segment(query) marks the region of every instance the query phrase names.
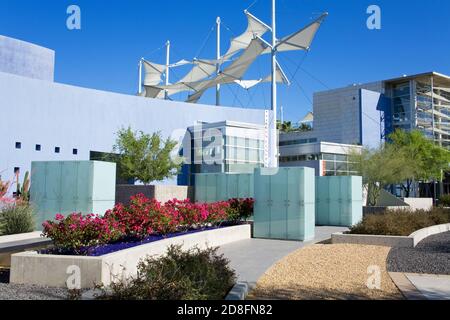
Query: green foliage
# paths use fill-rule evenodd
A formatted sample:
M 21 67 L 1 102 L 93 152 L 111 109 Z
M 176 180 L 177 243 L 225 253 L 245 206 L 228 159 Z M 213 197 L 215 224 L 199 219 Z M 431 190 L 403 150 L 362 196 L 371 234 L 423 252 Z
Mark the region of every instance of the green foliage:
M 398 182 L 398 177 L 403 169 L 403 159 L 394 154 L 392 149 L 381 146 L 376 149 L 369 149 L 363 148 L 360 153 L 355 151 L 350 154 L 349 159 L 353 166 L 353 170 L 363 177 L 363 184 L 367 192 L 367 206 L 376 206 L 381 191 L 383 187 L 389 184 Z
M 376 205 L 381 190 L 386 186 L 392 184 L 401 184 L 408 198 L 414 181 L 420 181 L 427 182 L 433 179 L 440 179 L 442 172 L 449 169 L 450 157 L 450 152 L 442 147 L 436 145 L 419 131 L 406 132 L 401 130 L 398 130 L 389 136 L 389 142 L 376 149 L 363 149 L 361 154 L 355 153 L 350 156 L 350 161 L 354 163 L 354 170 L 363 176 L 363 182 L 367 190 L 368 196 L 367 205 L 372 206 Z
M 420 229 L 435 225 L 450 223 L 450 209 L 435 208 L 430 211 L 419 210 L 414 212 L 406 210 L 388 210 L 382 214 L 374 214 L 366 215 L 361 223 L 351 228 L 350 233 L 355 234 L 385 235 L 400 236 L 408 236 L 412 233 Z
M 277 129 L 284 133 L 295 132 L 305 132 L 310 131 L 313 129 L 312 128 L 309 124 L 303 123 L 300 126 L 296 127 L 293 126 L 291 121 L 284 121 L 282 124 L 281 121 L 277 121 Z
M 388 137 L 390 141 L 389 148 L 393 148 L 393 154 L 402 159 L 403 165 L 396 182 L 401 183 L 408 198 L 413 181 L 420 181 L 427 182 L 431 180 L 441 180 L 443 171 L 449 170 L 450 156 L 449 151 L 435 144 L 432 140 L 428 139 L 419 131 L 406 132 L 402 130 L 397 130 Z
M 17 193 L 18 197 L 20 200 L 28 202 L 29 201 L 30 193 L 29 195 L 30 183 L 29 173 L 28 170 L 25 174 L 22 184 L 18 183 L 17 186 Z
M 164 141 L 159 132 L 149 135 L 142 132 L 135 132 L 129 129 L 121 129 L 117 134 L 116 144 L 113 150 L 119 154 L 118 161 L 123 178 L 138 180 L 147 185 L 148 184 L 155 181 L 161 181 L 167 178 L 174 177 L 178 172 L 181 166 L 181 159 L 172 159 L 171 154 L 178 143 L 168 138 Z
M 448 194 L 446 195 L 442 195 L 439 200 L 440 207 L 441 206 L 446 207 L 450 207 L 450 195 Z
M 16 202 L 17 203 L 8 204 L 0 209 L 0 235 L 10 235 L 15 234 L 26 233 L 34 231 L 35 225 L 35 220 L 34 211 L 32 207 L 26 203 Z
M 170 246 L 165 256 L 157 257 L 148 257 L 138 264 L 138 276 L 128 280 L 122 280 L 111 283 L 110 290 L 104 292 L 100 299 L 123 300 L 222 300 L 235 283 L 235 273 L 229 266 L 229 261 L 217 252 L 218 248 L 211 248 L 204 250 L 197 248 L 182 252 L 181 246 Z

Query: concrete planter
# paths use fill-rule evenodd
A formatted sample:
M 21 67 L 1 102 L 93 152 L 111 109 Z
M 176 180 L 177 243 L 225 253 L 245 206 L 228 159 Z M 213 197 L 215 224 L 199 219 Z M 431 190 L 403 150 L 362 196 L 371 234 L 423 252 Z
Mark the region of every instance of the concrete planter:
M 67 287 L 66 282 L 73 279 L 74 270 L 80 274 L 81 289 L 92 288 L 96 284 L 103 284 L 107 286 L 114 280 L 136 275 L 138 262 L 147 256 L 162 255 L 170 245 L 182 245 L 184 250 L 197 246 L 201 248 L 218 246 L 237 241 L 251 238 L 251 225 L 247 224 L 212 230 L 166 239 L 97 257 L 73 256 L 43 255 L 36 252 L 25 252 L 12 255 L 10 282 L 17 284 L 28 284 L 55 287 Z
M 416 246 L 419 242 L 428 237 L 432 235 L 450 231 L 450 223 L 448 224 L 436 225 L 416 231 L 408 236 L 395 236 L 373 235 L 362 235 L 354 234 L 336 233 L 332 234 L 332 243 L 335 244 L 342 243 L 353 244 L 376 245 L 380 246 L 399 247 L 407 247 L 412 248 Z
M 129 205 L 130 201 L 130 197 L 139 194 L 144 194 L 147 198 L 154 199 L 160 202 L 164 203 L 175 198 L 180 200 L 189 199 L 192 201 L 194 200 L 193 192 L 194 193 L 193 187 L 187 186 L 158 185 L 151 185 L 147 186 L 141 185 L 116 185 L 116 204 L 121 203 L 125 205 Z

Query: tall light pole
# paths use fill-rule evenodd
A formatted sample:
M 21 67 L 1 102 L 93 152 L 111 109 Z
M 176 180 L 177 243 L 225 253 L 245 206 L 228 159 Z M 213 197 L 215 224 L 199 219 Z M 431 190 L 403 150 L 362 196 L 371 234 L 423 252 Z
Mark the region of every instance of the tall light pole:
M 138 65 L 138 79 L 138 94 L 140 95 L 142 92 L 142 70 L 143 58 L 141 58 Z
M 276 46 L 277 42 L 276 33 L 276 0 L 272 0 L 272 62 L 272 66 L 271 71 L 272 75 L 271 92 L 271 101 L 272 119 L 270 127 L 270 142 L 269 146 L 271 161 L 271 167 L 278 167 L 278 156 L 277 133 L 277 125 L 276 127 L 277 119 L 277 71 Z
M 169 77 L 170 59 L 170 41 L 167 41 L 166 44 L 166 61 L 165 80 L 165 85 L 168 86 L 169 84 Z M 165 93 L 165 97 L 166 101 L 169 97 L 168 92 L 166 89 Z
M 216 26 L 217 36 L 217 57 L 216 70 L 216 74 L 219 75 L 220 71 L 221 48 L 220 44 L 221 38 L 221 18 L 217 17 L 216 21 L 217 27 Z M 216 106 L 220 106 L 220 84 L 216 84 Z

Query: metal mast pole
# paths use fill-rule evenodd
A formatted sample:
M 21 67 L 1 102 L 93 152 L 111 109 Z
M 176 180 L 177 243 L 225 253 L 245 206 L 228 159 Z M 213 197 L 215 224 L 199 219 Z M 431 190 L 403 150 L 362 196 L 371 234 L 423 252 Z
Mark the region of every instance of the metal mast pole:
M 221 40 L 221 18 L 219 17 L 218 16 L 216 21 L 217 27 L 217 59 L 216 70 L 216 74 L 219 75 L 220 71 L 221 48 L 220 44 Z M 220 84 L 216 84 L 216 106 L 220 106 Z
M 139 74 L 138 78 L 139 76 L 138 85 L 138 94 L 140 95 L 142 92 L 142 68 L 143 58 L 141 58 L 139 62 L 138 69 L 139 67 Z
M 167 41 L 166 44 L 166 64 L 165 81 L 165 85 L 168 86 L 169 84 L 169 79 L 170 53 L 170 41 Z M 166 89 L 165 94 L 165 99 L 167 100 L 169 96 L 168 97 L 168 92 Z
M 271 91 L 271 105 L 272 115 L 273 119 L 271 124 L 270 141 L 270 155 L 272 159 L 272 163 L 271 167 L 278 167 L 278 151 L 276 131 L 277 127 L 276 125 L 277 121 L 277 80 L 276 71 L 277 67 L 276 50 L 277 39 L 276 36 L 276 0 L 272 0 L 272 66 L 271 70 L 272 76 Z

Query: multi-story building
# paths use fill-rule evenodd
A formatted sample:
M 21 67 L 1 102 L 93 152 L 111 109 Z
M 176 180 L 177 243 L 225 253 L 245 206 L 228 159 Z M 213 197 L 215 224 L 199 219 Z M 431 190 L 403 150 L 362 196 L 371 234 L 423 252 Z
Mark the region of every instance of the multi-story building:
M 323 161 L 323 156 L 313 160 L 304 160 L 305 155 L 309 154 L 311 148 L 321 149 L 324 143 L 333 143 L 336 149 L 333 154 L 335 159 L 347 154 L 351 149 L 347 145 L 375 147 L 385 140 L 388 135 L 398 128 L 410 131 L 415 129 L 420 130 L 428 137 L 443 147 L 450 148 L 450 77 L 434 72 L 426 73 L 375 82 L 367 84 L 355 84 L 347 87 L 315 93 L 313 105 L 314 126 L 312 131 L 287 133 L 280 135 L 280 162 L 282 166 L 299 165 L 312 165 L 307 161 Z M 333 170 L 322 170 L 317 170 L 317 174 L 332 174 Z M 335 170 L 335 174 L 342 174 L 346 170 Z M 318 167 L 323 164 L 313 163 L 312 167 Z
M 251 173 L 256 168 L 267 166 L 266 160 L 267 154 L 267 150 L 266 127 L 262 125 L 230 121 L 224 121 L 215 123 L 200 123 L 189 128 L 184 139 L 183 146 L 192 151 L 190 157 L 184 156 L 187 160 L 182 170 L 186 173 L 181 177 L 190 179 L 188 180 L 179 180 L 179 184 L 194 184 L 194 178 L 196 173 Z

